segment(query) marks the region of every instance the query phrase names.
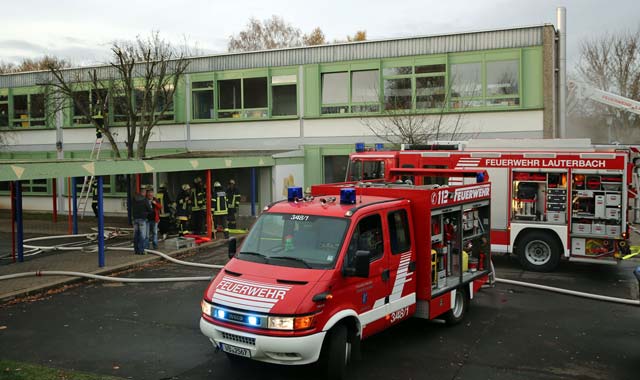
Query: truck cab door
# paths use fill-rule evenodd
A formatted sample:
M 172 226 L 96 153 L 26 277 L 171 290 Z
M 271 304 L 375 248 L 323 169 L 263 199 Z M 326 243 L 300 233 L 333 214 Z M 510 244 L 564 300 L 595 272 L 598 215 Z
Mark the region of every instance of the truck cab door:
M 416 294 L 416 280 L 415 276 L 416 262 L 415 253 L 413 249 L 410 210 L 403 208 L 388 211 L 386 215 L 387 236 L 385 240 L 389 246 L 385 249 L 389 254 L 389 278 L 387 282 L 388 290 L 387 312 L 389 316 L 388 320 L 389 324 L 394 324 L 401 320 L 406 319 L 415 312 Z
M 388 252 L 385 252 L 383 217 L 380 213 L 373 213 L 360 218 L 348 239 L 348 245 L 343 264 L 343 268 L 348 268 L 352 266 L 357 251 L 366 251 L 370 252 L 369 278 L 363 278 L 344 275 L 342 286 L 338 287 L 345 293 L 341 294 L 351 301 L 352 306 L 359 315 L 363 331 L 363 336 L 368 336 L 386 328 L 386 319 L 390 277 Z

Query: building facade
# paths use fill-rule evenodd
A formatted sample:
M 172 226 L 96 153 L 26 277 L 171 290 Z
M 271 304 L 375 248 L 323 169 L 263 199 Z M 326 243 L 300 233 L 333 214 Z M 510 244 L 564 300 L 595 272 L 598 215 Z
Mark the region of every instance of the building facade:
M 552 24 L 511 29 L 294 48 L 191 58 L 186 74 L 181 78 L 173 100 L 173 107 L 152 135 L 147 150 L 149 155 L 188 155 L 192 157 L 215 155 L 226 158 L 224 167 L 214 171 L 214 179 L 224 182 L 233 177 L 248 200 L 253 190 L 259 207 L 281 197 L 286 186 L 329 182 L 343 179 L 348 156 L 356 142 L 374 143 L 385 142 L 371 125 L 384 125 L 391 116 L 420 117 L 427 122 L 455 124 L 455 136 L 447 135 L 448 127 L 443 127 L 442 138 L 556 138 L 556 32 Z M 0 157 L 2 161 L 88 157 L 95 140 L 95 131 L 72 107 L 56 112 L 47 109 L 43 84 L 49 79 L 47 72 L 0 75 L 0 131 L 9 143 L 0 148 Z M 54 180 L 34 180 L 24 183 L 25 209 L 50 211 Z M 126 212 L 124 176 L 113 175 L 105 178 L 106 211 L 112 213 Z M 198 171 L 195 167 L 193 173 L 148 173 L 142 183 L 167 183 L 175 194 L 181 183 L 190 183 Z M 266 164 L 254 170 L 242 165 L 242 151 L 260 151 Z M 120 128 L 118 108 L 111 106 L 108 115 L 112 130 Z M 0 208 L 8 208 L 8 185 L 0 182 Z M 99 75 L 109 77 L 112 67 L 95 67 Z M 64 180 L 56 184 L 60 194 L 65 194 Z M 78 96 L 85 96 L 90 103 L 90 91 L 79 91 Z M 126 133 L 116 133 L 121 143 Z M 249 213 L 245 201 L 241 213 Z M 109 155 L 104 143 L 102 157 Z

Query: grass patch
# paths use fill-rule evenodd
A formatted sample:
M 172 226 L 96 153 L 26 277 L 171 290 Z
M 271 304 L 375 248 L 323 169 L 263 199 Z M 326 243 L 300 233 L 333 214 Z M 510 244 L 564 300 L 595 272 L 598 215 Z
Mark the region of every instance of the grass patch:
M 28 363 L 5 360 L 0 360 L 0 380 L 32 380 L 36 379 L 41 380 L 122 380 L 122 378 L 102 375 L 98 375 L 87 373 L 47 367 Z

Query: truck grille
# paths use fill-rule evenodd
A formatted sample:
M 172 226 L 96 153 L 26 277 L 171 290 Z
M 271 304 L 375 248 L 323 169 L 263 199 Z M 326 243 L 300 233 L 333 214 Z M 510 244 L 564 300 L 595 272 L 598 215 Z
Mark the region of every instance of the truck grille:
M 223 338 L 229 340 L 249 345 L 254 346 L 255 346 L 255 338 L 246 337 L 228 333 L 224 332 L 221 332 Z

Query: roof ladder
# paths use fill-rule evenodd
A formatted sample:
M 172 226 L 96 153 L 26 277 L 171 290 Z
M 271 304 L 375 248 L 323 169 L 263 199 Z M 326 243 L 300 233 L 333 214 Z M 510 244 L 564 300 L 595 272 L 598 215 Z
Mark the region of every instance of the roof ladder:
M 89 202 L 89 198 L 92 194 L 92 189 L 94 185 L 94 181 L 95 179 L 94 174 L 90 176 L 85 176 L 82 188 L 80 194 L 78 202 L 78 208 L 81 219 L 84 216 L 87 205 Z M 102 135 L 99 135 L 96 139 L 93 146 L 90 157 L 90 161 L 95 161 L 99 159 L 101 148 L 103 141 Z

